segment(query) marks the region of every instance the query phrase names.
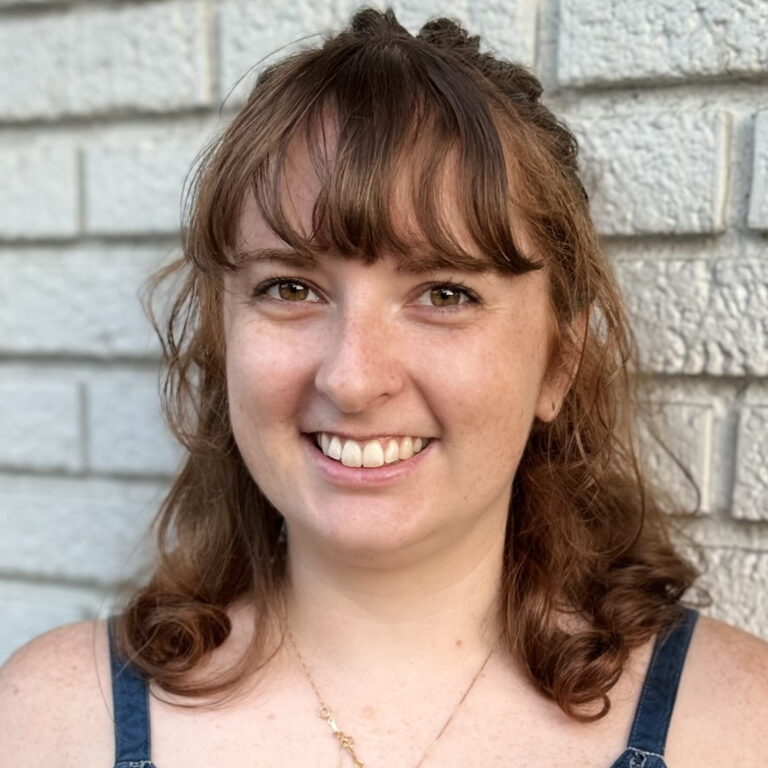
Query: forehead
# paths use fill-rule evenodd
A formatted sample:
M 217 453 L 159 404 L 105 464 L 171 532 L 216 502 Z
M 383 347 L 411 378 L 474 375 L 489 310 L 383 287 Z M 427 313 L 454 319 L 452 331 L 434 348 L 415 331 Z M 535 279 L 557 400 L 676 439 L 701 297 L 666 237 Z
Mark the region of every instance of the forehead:
M 249 190 L 244 199 L 238 225 L 236 263 L 273 258 L 304 264 L 323 253 L 371 262 L 384 255 L 394 256 L 399 272 L 422 273 L 443 268 L 478 272 L 499 270 L 499 266 L 474 238 L 468 221 L 458 147 L 452 146 L 438 161 L 424 154 L 429 144 L 422 139 L 397 157 L 385 179 L 354 169 L 339 147 L 336 125 L 327 119 L 310 144 L 300 133 L 289 142 L 282 157 L 272 195 L 266 197 Z M 517 226 L 513 236 L 523 254 L 532 252 L 522 224 Z M 518 272 L 529 271 L 511 262 L 505 271 Z M 275 213 L 283 222 L 275 227 Z

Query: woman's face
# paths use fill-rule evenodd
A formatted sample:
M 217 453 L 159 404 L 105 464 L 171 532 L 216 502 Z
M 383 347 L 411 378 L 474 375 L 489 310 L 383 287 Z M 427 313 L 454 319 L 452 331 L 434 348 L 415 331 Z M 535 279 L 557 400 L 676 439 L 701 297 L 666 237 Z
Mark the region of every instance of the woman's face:
M 514 276 L 440 269 L 419 274 L 399 273 L 396 258 L 385 254 L 373 266 L 324 255 L 314 267 L 293 263 L 284 244 L 268 229 L 253 203 L 246 205 L 242 228 L 242 245 L 249 250 L 280 249 L 288 258 L 255 259 L 227 278 L 224 305 L 228 394 L 234 435 L 246 465 L 269 500 L 285 516 L 291 538 L 298 536 L 351 559 L 369 561 L 371 557 L 423 555 L 435 548 L 497 541 L 506 521 L 512 482 L 534 418 L 550 419 L 563 394 L 564 381 L 546 377 L 550 333 L 553 326 L 545 270 Z M 308 159 L 298 156 L 286 174 L 297 221 L 308 224 L 315 194 Z M 407 438 L 426 445 L 411 457 Z

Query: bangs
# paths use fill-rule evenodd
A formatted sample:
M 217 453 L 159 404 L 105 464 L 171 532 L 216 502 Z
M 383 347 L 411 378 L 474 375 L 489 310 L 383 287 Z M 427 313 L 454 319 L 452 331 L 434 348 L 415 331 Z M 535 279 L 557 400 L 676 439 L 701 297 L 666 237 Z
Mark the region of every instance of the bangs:
M 524 254 L 518 242 L 525 223 L 520 202 L 513 200 L 507 171 L 515 159 L 506 157 L 496 120 L 503 120 L 503 110 L 486 84 L 444 52 L 408 34 L 386 42 L 343 35 L 317 51 L 302 52 L 262 73 L 248 101 L 202 168 L 194 202 L 196 239 L 195 260 L 204 269 L 230 269 L 258 255 L 244 248 L 240 234 L 245 201 L 251 199 L 270 230 L 298 257 L 311 262 L 322 253 L 371 263 L 385 254 L 397 256 L 400 270 L 417 273 L 441 268 L 522 274 L 543 266 Z M 309 224 L 298 227 L 285 206 L 292 196 L 285 165 L 298 150 L 308 155 L 317 191 Z

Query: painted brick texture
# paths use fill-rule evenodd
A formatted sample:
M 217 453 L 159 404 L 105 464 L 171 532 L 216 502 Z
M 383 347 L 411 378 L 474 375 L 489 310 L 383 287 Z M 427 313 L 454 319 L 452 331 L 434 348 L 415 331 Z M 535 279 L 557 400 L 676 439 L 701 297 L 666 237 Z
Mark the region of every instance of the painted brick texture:
M 146 553 L 145 533 L 160 498 L 161 484 L 144 481 L 127 481 L 74 477 L 42 477 L 31 483 L 28 478 L 3 476 L 0 481 L 3 503 L 0 509 L 0 529 L 14 533 L 0 538 L 0 561 L 4 572 L 49 580 L 55 583 L 88 581 L 104 585 L 115 584 L 133 575 Z
M 749 520 L 759 520 L 768 521 L 768 403 L 765 407 L 747 406 L 741 414 L 737 444 L 736 471 L 733 500 L 733 513 L 736 517 Z
M 87 8 L 78 11 L 31 16 L 27 18 L 8 17 L 0 25 L 0 105 L 0 120 L 51 119 L 66 115 L 87 115 L 123 110 L 161 112 L 205 105 L 210 101 L 207 16 L 208 10 L 204 3 L 190 1 Z
M 768 372 L 768 259 L 681 260 L 657 260 L 650 258 L 622 261 L 617 264 L 617 270 L 640 345 L 643 364 L 649 370 L 660 373 L 709 374 L 717 376 L 765 376 Z
M 94 378 L 88 385 L 87 410 L 88 453 L 91 467 L 95 472 L 146 475 L 171 475 L 179 468 L 181 452 L 165 427 L 160 410 L 159 390 L 156 376 L 131 373 Z
M 611 119 L 600 119 L 583 126 L 572 125 L 579 136 L 583 165 L 590 170 L 596 181 L 592 202 L 593 215 L 599 231 L 606 235 L 679 234 L 716 233 L 724 228 L 725 178 L 729 119 L 726 113 L 669 113 L 647 115 L 632 113 Z
M 752 175 L 752 181 L 748 217 L 748 223 L 751 228 L 758 230 L 768 230 L 768 109 L 759 112 L 755 118 L 754 137 L 754 149 Z
M 7 239 L 29 239 L 59 237 L 69 238 L 75 236 L 79 229 L 79 184 L 76 149 L 70 142 L 41 140 L 16 144 L 6 144 L 0 138 L 0 179 L 4 180 L 0 188 L 0 237 Z
M 741 627 L 754 634 L 765 635 L 765 626 L 768 619 L 768 603 L 765 599 L 765 586 L 768 581 L 768 555 L 764 552 L 752 552 L 726 548 L 714 548 L 706 551 L 706 559 L 708 570 L 702 582 L 709 590 L 713 599 L 713 609 L 709 612 L 715 617 Z
M 154 351 L 152 336 L 140 302 L 142 285 L 150 273 L 163 263 L 164 254 L 158 250 L 136 247 L 86 247 L 73 249 L 55 248 L 20 250 L 0 250 L 0 325 L 6 330 L 0 338 L 0 352 L 7 354 L 116 356 L 146 357 Z
M 768 6 L 761 0 L 714 0 L 704 3 L 693 0 L 681 0 L 673 3 L 666 0 L 649 0 L 640 4 L 618 0 L 563 0 L 561 7 L 558 66 L 559 81 L 569 86 L 579 86 L 637 81 L 659 83 L 675 80 L 733 76 L 755 76 L 768 74 L 768 41 L 764 31 L 768 23 Z
M 89 142 L 83 146 L 83 175 L 85 206 L 85 228 L 87 232 L 100 235 L 123 235 L 174 234 L 180 229 L 182 214 L 179 193 L 203 143 L 201 136 L 170 135 L 170 130 L 165 130 L 143 135 L 129 136 L 118 133 L 101 140 Z
M 711 458 L 716 416 L 715 408 L 711 405 L 698 403 L 662 403 L 652 409 L 654 426 L 659 436 L 654 439 L 647 427 L 642 430 L 639 448 L 650 477 L 656 486 L 671 491 L 677 504 L 685 510 L 707 513 L 711 511 L 713 501 L 711 497 Z
M 82 460 L 80 435 L 81 413 L 81 399 L 78 384 L 53 381 L 49 376 L 42 374 L 27 376 L 17 374 L 0 380 L 0 466 L 12 469 L 31 469 L 43 471 L 75 471 L 82 468 Z
M 355 0 L 283 3 L 272 0 L 169 0 L 96 2 L 0 0 L 0 540 L 0 661 L 31 636 L 61 623 L 106 614 L 125 580 L 147 575 L 153 547 L 145 532 L 182 457 L 160 416 L 157 379 L 159 347 L 142 308 L 142 289 L 149 274 L 179 254 L 182 195 L 198 154 L 226 124 L 273 51 L 279 57 L 338 27 L 358 4 Z M 642 377 L 652 383 L 652 402 L 665 442 L 699 487 L 700 500 L 678 464 L 643 432 L 637 438 L 653 479 L 667 489 L 709 557 L 705 583 L 716 598 L 711 613 L 767 638 L 768 538 L 768 104 L 768 5 L 764 0 L 620 2 L 616 0 L 464 0 L 426 4 L 417 0 L 398 0 L 393 7 L 407 29 L 415 33 L 429 14 L 456 17 L 482 36 L 483 46 L 533 68 L 545 85 L 544 99 L 575 130 L 580 142 L 579 163 L 603 246 L 611 257 L 637 337 Z

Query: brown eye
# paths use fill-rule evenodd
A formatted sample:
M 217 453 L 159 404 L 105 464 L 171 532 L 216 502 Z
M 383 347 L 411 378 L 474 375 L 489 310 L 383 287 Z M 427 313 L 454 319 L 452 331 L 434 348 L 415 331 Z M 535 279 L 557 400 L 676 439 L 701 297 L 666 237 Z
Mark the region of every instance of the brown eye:
M 301 283 L 290 281 L 285 281 L 277 284 L 278 293 L 281 299 L 289 301 L 303 301 L 309 294 L 309 288 Z
M 430 289 L 430 299 L 433 306 L 441 307 L 454 306 L 459 305 L 462 301 L 462 297 L 464 292 L 449 286 L 440 286 Z
M 253 292 L 253 297 L 267 297 L 277 302 L 296 303 L 315 303 L 320 300 L 316 292 L 303 281 L 289 278 L 274 278 L 256 287 Z

